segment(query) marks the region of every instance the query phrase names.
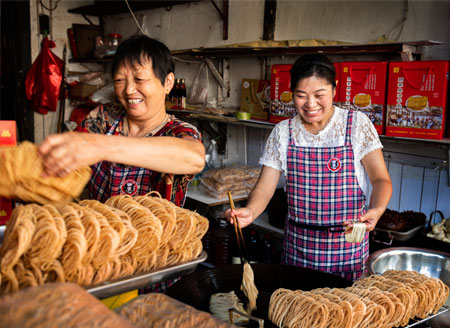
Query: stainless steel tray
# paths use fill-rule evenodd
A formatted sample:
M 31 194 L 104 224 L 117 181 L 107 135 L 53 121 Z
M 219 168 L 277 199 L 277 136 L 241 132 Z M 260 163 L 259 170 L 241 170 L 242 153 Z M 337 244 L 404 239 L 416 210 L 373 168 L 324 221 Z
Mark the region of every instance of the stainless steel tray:
M 203 250 L 199 257 L 186 263 L 176 265 L 169 267 L 158 269 L 154 271 L 123 278 L 109 282 L 109 281 L 90 287 L 86 287 L 87 291 L 98 298 L 105 298 L 129 291 L 136 289 L 143 288 L 162 281 L 188 274 L 194 271 L 199 263 L 204 262 L 207 257 L 207 253 Z M 5 226 L 0 226 L 0 246 L 2 243 L 5 230 Z
M 440 315 L 450 310 L 448 306 L 444 306 L 440 308 L 436 314 L 432 315 L 424 319 L 411 319 L 408 325 L 403 328 L 409 328 L 423 323 Z
M 86 287 L 87 291 L 98 298 L 105 298 L 129 291 L 136 289 L 147 287 L 153 284 L 173 278 L 188 274 L 194 271 L 199 263 L 204 262 L 207 257 L 207 253 L 203 250 L 199 257 L 189 262 L 155 270 L 151 272 L 136 275 L 109 282 L 108 281 L 91 287 Z
M 383 229 L 375 227 L 374 231 L 372 233 L 372 240 L 376 242 L 388 245 L 392 245 L 393 240 L 406 241 L 412 238 L 417 233 L 426 225 L 424 224 L 413 228 L 405 232 L 401 232 L 390 230 Z M 382 237 L 383 236 L 387 236 L 387 240 L 385 241 L 380 239 L 376 239 L 378 232 L 381 232 Z

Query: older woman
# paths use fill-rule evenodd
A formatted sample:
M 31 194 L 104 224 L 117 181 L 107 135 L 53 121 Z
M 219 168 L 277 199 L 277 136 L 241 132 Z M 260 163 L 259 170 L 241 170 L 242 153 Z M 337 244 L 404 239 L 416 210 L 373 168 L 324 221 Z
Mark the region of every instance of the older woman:
M 280 122 L 274 129 L 267 142 L 266 147 L 260 162 L 263 166 L 260 177 L 249 197 L 246 207 L 224 213 L 231 220 L 234 213 L 242 226 L 247 226 L 260 215 L 270 201 L 282 173 L 286 176 L 286 191 L 288 202 L 288 213 L 284 236 L 282 262 L 286 264 L 310 268 L 340 275 L 349 279 L 357 279 L 365 271 L 365 263 L 368 256 L 368 232 L 372 230 L 385 210 L 392 192 L 392 185 L 381 151 L 382 147 L 376 131 L 369 118 L 362 113 L 344 110 L 332 104 L 336 86 L 334 66 L 325 55 L 317 54 L 301 56 L 294 64 L 291 70 L 291 85 L 294 103 L 298 113 L 294 118 Z M 344 235 L 346 225 L 351 230 L 353 220 L 359 220 L 365 224 L 366 231 L 364 239 L 359 243 L 348 243 Z M 369 192 L 369 184 L 373 185 L 368 211 L 363 211 Z
M 121 194 L 142 195 L 152 191 L 158 191 L 162 196 L 180 206 L 183 205 L 189 180 L 204 167 L 205 150 L 201 140 L 201 136 L 195 127 L 167 114 L 165 108 L 165 98 L 174 85 L 174 64 L 170 51 L 163 43 L 143 35 L 132 37 L 121 44 L 116 51 L 112 67 L 115 95 L 120 103 L 109 105 L 101 105 L 92 111 L 81 126 L 89 133 L 72 132 L 48 136 L 39 148 L 47 175 L 63 176 L 83 165 L 92 165 L 93 174 L 89 184 L 90 198 L 104 201 L 112 196 Z

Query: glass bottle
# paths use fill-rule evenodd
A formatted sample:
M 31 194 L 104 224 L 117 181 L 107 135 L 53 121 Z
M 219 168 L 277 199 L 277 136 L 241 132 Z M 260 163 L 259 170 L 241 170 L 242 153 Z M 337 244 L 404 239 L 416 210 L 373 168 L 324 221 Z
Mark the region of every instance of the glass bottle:
M 230 263 L 230 240 L 231 236 L 229 226 L 226 220 L 220 219 L 215 219 L 214 238 L 214 257 L 213 261 L 215 265 L 224 265 Z
M 181 83 L 179 78 L 177 78 L 175 82 L 175 84 L 172 90 L 171 102 L 172 102 L 173 106 L 172 108 L 176 109 L 180 108 L 178 106 L 178 100 L 180 93 L 180 83 Z
M 178 100 L 178 108 L 182 109 L 186 108 L 186 92 L 185 79 L 182 78 L 180 82 L 179 96 L 177 100 Z
M 250 234 L 249 236 L 248 243 L 247 247 L 249 255 L 249 262 L 252 263 L 257 263 L 258 261 L 258 241 L 257 232 L 254 230 L 250 230 Z
M 263 243 L 262 260 L 263 263 L 272 263 L 272 242 L 269 234 L 265 234 L 263 239 Z

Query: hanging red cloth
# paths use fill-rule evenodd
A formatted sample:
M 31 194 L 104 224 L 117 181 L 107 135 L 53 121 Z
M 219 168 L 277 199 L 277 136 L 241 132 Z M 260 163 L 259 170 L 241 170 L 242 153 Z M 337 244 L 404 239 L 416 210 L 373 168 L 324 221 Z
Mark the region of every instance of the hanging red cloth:
M 31 101 L 31 108 L 36 111 L 42 114 L 46 114 L 50 111 L 56 111 L 62 78 L 63 60 L 54 54 L 50 49 L 56 47 L 55 42 L 45 37 L 42 42 L 41 51 L 29 70 L 26 75 L 25 86 L 26 98 Z

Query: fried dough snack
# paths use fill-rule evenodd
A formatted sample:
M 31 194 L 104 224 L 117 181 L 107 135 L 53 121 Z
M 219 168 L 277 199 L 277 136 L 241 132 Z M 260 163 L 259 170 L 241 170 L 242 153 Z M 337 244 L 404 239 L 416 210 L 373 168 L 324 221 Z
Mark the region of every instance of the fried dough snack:
M 83 286 L 89 286 L 127 276 L 189 261 L 199 256 L 202 250 L 202 238 L 208 229 L 209 221 L 195 212 L 180 208 L 164 199 L 147 195 L 138 197 L 120 196 L 111 197 L 106 205 L 94 200 L 85 200 L 78 203 L 68 203 L 55 206 L 48 204 L 44 205 L 30 204 L 16 207 L 7 225 L 2 246 L 0 248 L 0 293 L 11 293 L 25 287 L 41 285 L 47 282 L 73 282 Z
M 15 147 L 0 148 L 0 196 L 8 198 L 18 198 L 24 201 L 30 202 L 34 202 L 42 204 L 53 203 L 53 204 L 67 202 L 80 195 L 91 176 L 91 169 L 87 166 L 83 167 L 71 172 L 66 177 L 41 177 L 43 171 L 42 160 L 38 153 L 37 146 L 30 142 L 24 141 L 19 146 Z
M 271 296 L 269 306 L 269 319 L 280 327 L 374 327 L 387 328 L 407 325 L 410 319 L 416 318 L 425 318 L 437 312 L 444 304 L 449 294 L 449 288 L 440 279 L 434 278 L 412 271 L 388 270 L 380 276 L 372 276 L 358 280 L 349 288 L 320 288 L 305 292 L 300 290 L 294 291 L 283 289 L 276 290 Z M 309 311 L 318 311 L 313 307 L 311 299 L 324 305 L 329 314 L 324 325 L 311 321 L 310 312 L 304 312 L 305 308 L 309 307 Z M 306 305 L 304 300 L 299 297 L 310 297 L 310 304 Z

